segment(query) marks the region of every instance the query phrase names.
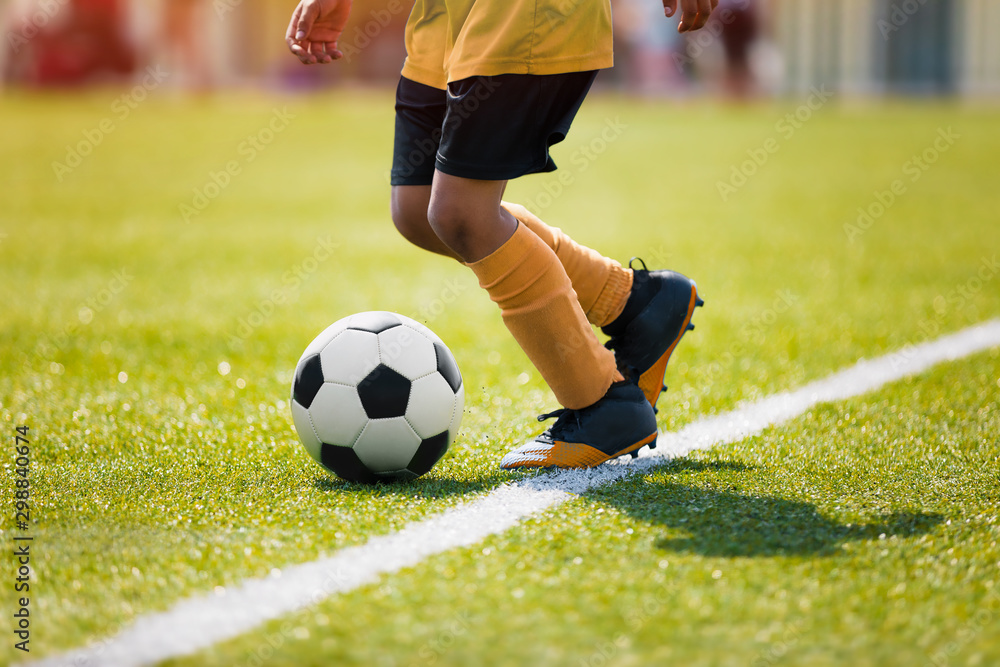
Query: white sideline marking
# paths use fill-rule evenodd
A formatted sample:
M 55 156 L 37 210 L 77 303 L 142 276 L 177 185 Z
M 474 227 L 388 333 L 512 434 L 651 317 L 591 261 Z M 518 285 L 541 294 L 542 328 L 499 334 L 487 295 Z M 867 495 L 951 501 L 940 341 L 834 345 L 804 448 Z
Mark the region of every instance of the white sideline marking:
M 279 576 L 249 580 L 218 595 L 202 595 L 182 600 L 166 611 L 141 617 L 119 635 L 84 648 L 29 664 L 33 666 L 138 666 L 186 655 L 238 636 L 267 621 L 310 606 L 335 593 L 347 592 L 441 552 L 469 545 L 514 526 L 520 519 L 557 505 L 585 491 L 659 465 L 664 457 L 671 458 L 719 444 L 735 442 L 802 414 L 818 403 L 850 398 L 928 368 L 940 362 L 957 359 L 1000 344 L 1000 319 L 995 319 L 945 337 L 855 365 L 793 391 L 779 393 L 729 412 L 695 422 L 677 432 L 660 434 L 657 450 L 644 450 L 639 460 L 621 460 L 594 469 L 557 471 L 501 486 L 477 501 L 459 505 L 433 517 L 407 526 L 397 533 L 373 538 L 365 544 L 344 549 L 333 556 L 286 568 Z

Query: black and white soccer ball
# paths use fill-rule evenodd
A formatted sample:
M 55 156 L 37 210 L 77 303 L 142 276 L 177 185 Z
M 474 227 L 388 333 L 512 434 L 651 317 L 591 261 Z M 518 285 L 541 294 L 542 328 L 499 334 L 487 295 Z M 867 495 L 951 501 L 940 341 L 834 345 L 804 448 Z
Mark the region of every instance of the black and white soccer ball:
M 429 471 L 444 455 L 459 430 L 464 406 L 464 385 L 455 357 L 439 337 L 424 325 L 397 313 L 374 311 L 352 315 L 334 323 L 315 338 L 298 361 L 292 386 L 292 416 L 298 434 L 308 453 L 323 466 L 345 480 L 369 483 L 415 479 Z

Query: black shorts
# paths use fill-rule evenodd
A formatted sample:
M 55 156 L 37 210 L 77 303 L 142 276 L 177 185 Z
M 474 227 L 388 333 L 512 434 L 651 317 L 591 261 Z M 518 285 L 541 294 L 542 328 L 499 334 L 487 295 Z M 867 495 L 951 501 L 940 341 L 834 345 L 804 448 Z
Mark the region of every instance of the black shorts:
M 549 155 L 549 147 L 563 140 L 596 76 L 596 71 L 548 75 L 506 74 L 488 77 L 472 77 L 448 84 L 447 90 L 438 89 L 401 77 L 397 88 L 394 150 L 391 178 L 391 185 L 431 185 L 435 169 L 453 176 L 481 180 L 508 180 L 527 174 L 554 171 L 557 167 Z

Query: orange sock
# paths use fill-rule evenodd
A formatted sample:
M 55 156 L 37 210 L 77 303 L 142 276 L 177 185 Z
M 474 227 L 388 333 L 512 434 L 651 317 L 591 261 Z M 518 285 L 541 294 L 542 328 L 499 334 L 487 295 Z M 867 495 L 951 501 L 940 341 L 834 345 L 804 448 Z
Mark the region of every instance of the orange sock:
M 480 284 L 500 307 L 504 323 L 564 407 L 578 409 L 591 405 L 602 397 L 614 381 L 622 379 L 616 368 L 614 354 L 602 346 L 588 323 L 569 278 L 554 251 L 527 227 L 520 223 L 513 236 L 495 252 L 483 259 L 468 265 L 478 277 Z
M 568 276 L 589 322 L 598 326 L 605 326 L 619 316 L 624 308 L 632 287 L 632 270 L 623 268 L 621 264 L 577 243 L 558 228 L 551 227 L 521 205 L 502 201 L 502 206 L 518 220 L 526 226 L 554 251 Z

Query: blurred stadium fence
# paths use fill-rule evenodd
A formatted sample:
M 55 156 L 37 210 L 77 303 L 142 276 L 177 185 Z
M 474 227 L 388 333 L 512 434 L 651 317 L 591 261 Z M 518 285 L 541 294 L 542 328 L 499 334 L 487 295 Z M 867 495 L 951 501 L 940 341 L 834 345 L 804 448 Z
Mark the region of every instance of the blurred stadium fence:
M 798 93 L 818 87 L 854 95 L 911 94 L 985 96 L 1000 95 L 1000 0 L 723 0 L 717 19 L 702 32 L 682 38 L 673 33 L 674 23 L 663 20 L 661 0 L 614 0 L 617 68 L 605 80 L 627 87 L 664 93 L 711 90 L 713 78 L 739 93 L 752 81 L 754 93 Z M 396 80 L 403 57 L 402 34 L 411 0 L 354 0 L 353 15 L 340 43 L 347 57 L 335 67 L 305 68 L 286 54 L 282 36 L 295 0 L 0 0 L 0 80 L 6 86 L 77 86 L 140 77 L 154 64 L 170 73 L 168 85 L 198 90 L 246 85 L 314 88 L 345 82 L 388 83 Z

